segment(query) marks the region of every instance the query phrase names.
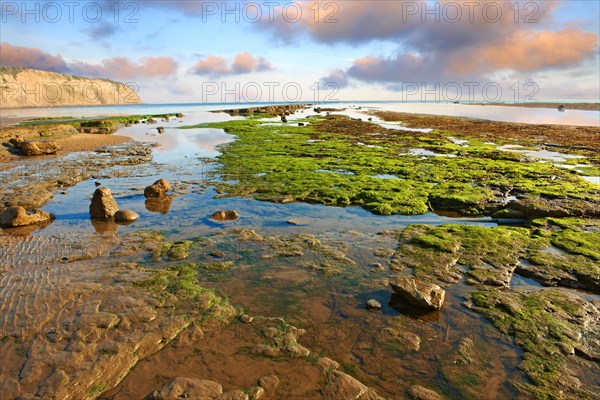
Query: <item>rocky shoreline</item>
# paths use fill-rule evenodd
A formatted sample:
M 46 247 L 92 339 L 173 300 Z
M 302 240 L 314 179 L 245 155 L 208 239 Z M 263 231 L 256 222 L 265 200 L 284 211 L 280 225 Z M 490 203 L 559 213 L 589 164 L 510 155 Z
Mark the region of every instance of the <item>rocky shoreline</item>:
M 96 180 L 118 176 L 123 180 L 167 174 L 172 166 L 153 162 L 153 145 L 137 142 L 89 144 L 88 153 L 71 153 L 63 138 L 118 138 L 109 133 L 121 126 L 146 124 L 172 116 L 136 116 L 92 121 L 66 121 L 0 130 L 4 148 L 15 152 L 0 160 L 3 182 L 0 200 L 1 221 L 0 316 L 0 398 L 174 398 L 185 396 L 214 399 L 339 398 L 371 399 L 404 397 L 416 399 L 481 398 L 481 392 L 507 397 L 596 399 L 600 299 L 598 189 L 582 180 L 577 173 L 497 148 L 508 143 L 532 147 L 551 144 L 571 153 L 591 171 L 598 168 L 598 128 L 530 126 L 446 117 L 378 112 L 375 116 L 412 127 L 435 129 L 428 133 L 386 129 L 375 123 L 336 115 L 337 111 L 295 105 L 228 112 L 249 118 L 186 128 L 224 129 L 238 139 L 222 146 L 214 169 L 200 185 L 182 171 L 175 182 L 155 178 L 118 196 Z M 428 225 L 391 226 L 374 234 L 349 226 L 346 231 L 307 233 L 314 221 L 288 218 L 277 208 L 288 234 L 245 228 L 246 215 L 232 208 L 198 209 L 197 189 L 183 190 L 182 186 L 215 187 L 220 201 L 241 196 L 280 205 L 301 202 L 338 206 L 357 205 L 375 214 L 421 214 L 431 211 L 451 210 L 467 215 L 524 220 L 522 226 Z M 51 215 L 25 213 L 42 208 L 53 197 L 85 181 L 93 234 L 45 234 L 53 225 Z M 116 231 L 111 224 L 144 223 L 144 217 L 121 205 L 138 203 L 161 212 L 168 222 L 171 203 L 174 197 L 192 197 L 192 208 L 206 217 L 202 223 L 216 230 L 208 235 L 177 230 L 176 222 L 154 228 Z M 28 156 L 18 153 L 13 138 L 35 143 L 41 139 L 61 146 L 55 155 Z M 522 275 L 540 285 L 533 290 L 520 291 L 514 284 Z M 483 334 L 461 330 L 466 323 L 477 324 Z M 19 227 L 3 222 L 30 219 L 33 225 Z M 79 129 L 96 129 L 95 133 L 80 133 Z

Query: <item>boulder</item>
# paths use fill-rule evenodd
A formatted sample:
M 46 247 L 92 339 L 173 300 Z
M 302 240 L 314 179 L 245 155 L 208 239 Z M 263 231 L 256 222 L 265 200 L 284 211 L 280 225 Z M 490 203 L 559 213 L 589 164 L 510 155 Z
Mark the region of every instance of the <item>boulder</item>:
M 0 227 L 5 228 L 19 227 L 51 221 L 55 219 L 54 215 L 41 210 L 35 210 L 31 213 L 28 213 L 25 208 L 18 206 L 12 206 L 0 212 Z
M 139 217 L 139 214 L 135 213 L 134 211 L 128 210 L 119 210 L 114 214 L 114 218 L 115 222 L 120 223 L 127 223 L 136 221 Z
M 401 296 L 412 305 L 427 309 L 438 310 L 442 307 L 445 297 L 445 291 L 438 285 L 418 281 L 412 278 L 404 277 L 400 277 L 390 283 L 390 285 L 394 292 Z
M 211 218 L 217 221 L 237 220 L 240 216 L 238 212 L 234 210 L 222 210 L 212 214 Z
M 163 134 L 165 130 L 165 128 L 163 127 L 158 127 L 157 130 L 159 134 Z
M 167 180 L 163 179 L 159 179 L 151 185 L 145 188 L 144 195 L 146 198 L 157 197 L 164 195 L 167 192 L 171 190 L 171 185 Z
M 221 385 L 213 381 L 176 377 L 158 390 L 155 391 L 147 398 L 155 400 L 169 400 L 181 398 L 199 399 L 213 399 L 223 394 L 223 389 Z
M 60 150 L 60 147 L 57 143 L 48 141 L 25 141 L 20 144 L 21 151 L 24 156 L 36 156 L 43 155 L 54 154 Z
M 112 218 L 119 209 L 117 204 L 112 195 L 110 189 L 103 187 L 97 189 L 94 193 L 90 207 L 90 215 L 92 219 L 98 219 L 103 220 L 107 219 Z

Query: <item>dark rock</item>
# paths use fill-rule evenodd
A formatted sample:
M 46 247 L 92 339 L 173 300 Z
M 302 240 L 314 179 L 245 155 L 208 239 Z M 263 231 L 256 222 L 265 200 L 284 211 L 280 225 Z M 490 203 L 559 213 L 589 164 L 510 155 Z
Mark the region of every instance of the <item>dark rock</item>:
M 112 218 L 119 209 L 117 204 L 113 197 L 109 188 L 104 187 L 102 188 L 98 188 L 94 193 L 90 207 L 90 215 L 92 219 L 98 219 L 103 220 L 107 219 Z
M 305 126 L 305 123 L 300 122 L 299 124 L 298 122 L 298 126 L 301 127 Z
M 566 108 L 565 105 L 561 105 L 558 107 L 558 111 L 561 112 L 565 112 Z
M 55 142 L 43 141 L 37 141 L 39 142 L 31 141 L 21 142 L 20 146 L 23 156 L 36 156 L 43 155 L 54 154 L 60 150 L 60 146 Z
M 55 216 L 54 215 L 41 210 L 36 210 L 32 213 L 28 213 L 23 207 L 17 206 L 12 206 L 0 212 L 0 227 L 5 228 L 17 227 L 43 223 L 54 220 Z
M 163 179 L 159 179 L 159 180 L 155 182 L 151 185 L 145 188 L 144 195 L 146 198 L 157 197 L 164 195 L 167 192 L 171 190 L 171 185 L 167 180 Z
M 415 279 L 406 277 L 400 277 L 390 283 L 390 285 L 394 292 L 398 294 L 411 304 L 425 309 L 440 310 L 443 304 L 445 297 L 445 290 L 435 284 L 416 281 Z
M 158 127 L 157 130 L 159 134 L 163 134 L 165 130 L 165 128 L 163 127 Z

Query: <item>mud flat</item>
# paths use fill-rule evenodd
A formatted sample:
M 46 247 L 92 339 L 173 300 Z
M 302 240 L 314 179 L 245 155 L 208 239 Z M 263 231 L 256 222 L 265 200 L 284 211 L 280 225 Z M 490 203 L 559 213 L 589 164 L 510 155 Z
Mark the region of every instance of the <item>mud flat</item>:
M 583 177 L 600 176 L 596 127 L 532 126 L 426 115 L 377 113 L 373 121 L 303 107 L 289 111 L 287 123 L 260 111 L 245 119 L 222 116 L 221 122 L 185 125 L 187 117 L 155 117 L 159 124 L 143 124 L 140 117 L 97 120 L 92 128 L 115 127 L 118 134 L 138 140 L 97 148 L 63 147 L 64 153 L 30 158 L 14 153 L 0 165 L 2 207 L 17 205 L 54 212 L 58 219 L 45 225 L 0 229 L 0 398 L 156 398 L 263 399 L 494 398 L 596 399 L 599 388 L 600 249 L 599 188 Z M 141 218 L 130 226 L 88 220 L 90 196 L 98 186 L 111 187 L 119 206 L 137 211 Z M 416 307 L 389 287 L 398 277 L 410 277 L 446 290 L 442 309 L 434 312 Z M 115 135 L 79 133 L 82 121 L 58 120 L 27 128 L 34 138 L 43 129 L 58 129 L 45 139 L 77 138 L 80 134 L 120 141 Z M 143 198 L 144 187 L 166 177 L 173 187 L 168 196 L 153 202 Z M 210 217 L 221 210 L 236 210 L 236 220 L 216 221 Z M 404 126 L 414 130 L 388 129 L 378 119 Z M 500 226 L 495 222 L 509 220 L 516 226 Z M 367 309 L 375 301 L 381 307 Z

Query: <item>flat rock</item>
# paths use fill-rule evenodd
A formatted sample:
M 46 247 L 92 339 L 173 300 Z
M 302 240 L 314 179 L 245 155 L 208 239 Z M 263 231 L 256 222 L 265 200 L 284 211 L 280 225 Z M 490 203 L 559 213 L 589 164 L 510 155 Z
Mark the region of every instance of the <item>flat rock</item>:
M 223 210 L 215 212 L 211 217 L 211 218 L 217 221 L 237 220 L 240 216 L 238 212 L 234 210 Z
M 57 143 L 48 141 L 25 141 L 20 144 L 21 151 L 24 156 L 36 156 L 43 155 L 54 154 L 60 150 L 60 147 Z
M 145 188 L 144 192 L 144 196 L 147 198 L 158 197 L 163 195 L 171 190 L 171 185 L 167 180 L 163 179 L 159 179 L 151 185 Z
M 181 398 L 187 398 L 200 400 L 205 399 L 213 399 L 223 394 L 223 390 L 221 385 L 212 381 L 177 377 L 158 390 L 154 391 L 149 397 L 149 399 L 156 400 L 169 400 Z
M 41 210 L 35 210 L 29 214 L 25 208 L 18 206 L 12 206 L 0 212 L 0 227 L 5 228 L 18 227 L 47 222 L 55 219 L 54 215 Z
M 411 304 L 425 309 L 438 310 L 442 308 L 445 298 L 445 291 L 439 285 L 418 281 L 412 278 L 404 277 L 399 277 L 394 281 L 389 283 L 394 292 L 400 295 Z
M 140 215 L 133 211 L 129 210 L 118 210 L 114 215 L 115 222 L 127 223 L 136 221 L 139 217 L 139 216 Z
M 110 189 L 103 187 L 97 189 L 94 193 L 90 207 L 90 215 L 92 219 L 99 219 L 103 220 L 107 219 L 112 218 L 119 209 L 119 208 L 111 193 Z

